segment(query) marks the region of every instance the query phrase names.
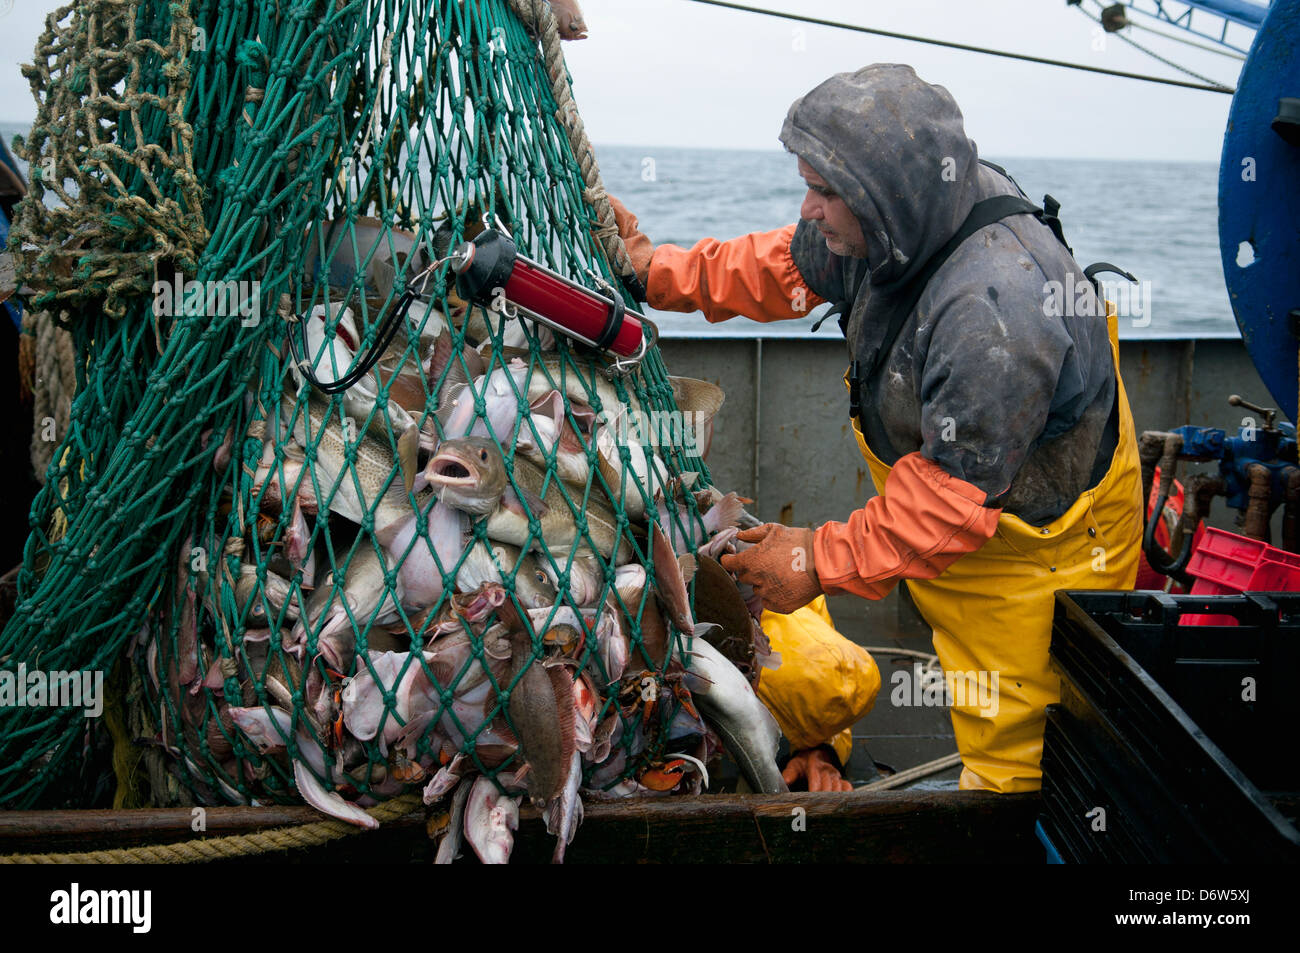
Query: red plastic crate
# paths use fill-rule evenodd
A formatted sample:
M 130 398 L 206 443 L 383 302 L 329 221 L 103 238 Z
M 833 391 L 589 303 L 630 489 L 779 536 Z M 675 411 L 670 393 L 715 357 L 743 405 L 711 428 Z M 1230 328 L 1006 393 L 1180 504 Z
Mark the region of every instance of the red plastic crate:
M 1205 532 L 1189 561 L 1187 572 L 1196 579 L 1191 590 L 1192 595 L 1235 594 L 1250 591 L 1300 591 L 1300 556 L 1253 539 L 1206 526 Z M 1228 615 L 1185 615 L 1181 620 L 1184 625 L 1236 625 L 1237 621 Z

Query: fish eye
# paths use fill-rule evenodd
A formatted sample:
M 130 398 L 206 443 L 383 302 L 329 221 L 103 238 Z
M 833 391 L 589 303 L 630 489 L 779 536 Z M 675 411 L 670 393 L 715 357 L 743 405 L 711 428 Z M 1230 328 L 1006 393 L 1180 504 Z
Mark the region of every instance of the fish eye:
M 488 458 L 487 450 L 481 448 L 479 452 L 480 460 L 483 462 L 487 462 Z
M 543 571 L 537 570 L 535 573 L 535 578 L 539 583 L 544 585 L 548 583 L 548 578 Z

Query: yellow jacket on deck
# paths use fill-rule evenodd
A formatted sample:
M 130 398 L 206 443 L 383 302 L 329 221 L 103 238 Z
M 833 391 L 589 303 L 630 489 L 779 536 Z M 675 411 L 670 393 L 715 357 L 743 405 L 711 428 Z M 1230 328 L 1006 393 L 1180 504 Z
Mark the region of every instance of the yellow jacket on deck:
M 872 710 L 882 679 L 875 661 L 867 651 L 847 639 L 835 629 L 823 596 L 788 616 L 764 611 L 760 621 L 774 651 L 782 656 L 778 669 L 763 669 L 756 692 L 777 720 L 793 751 L 830 743 L 843 765 L 847 763 L 852 747 L 850 727 Z

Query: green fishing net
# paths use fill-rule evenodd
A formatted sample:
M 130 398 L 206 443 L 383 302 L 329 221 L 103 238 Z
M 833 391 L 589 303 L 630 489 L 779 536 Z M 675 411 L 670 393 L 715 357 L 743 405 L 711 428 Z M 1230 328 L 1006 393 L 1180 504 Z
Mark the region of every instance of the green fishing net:
M 668 517 L 671 538 L 684 551 L 704 540 L 701 457 L 678 439 L 651 451 L 623 442 L 602 459 L 588 412 L 676 411 L 675 390 L 654 348 L 631 374 L 606 376 L 609 362 L 527 322 L 458 300 L 445 256 L 485 224 L 510 232 L 521 253 L 604 295 L 622 294 L 623 252 L 572 102 L 549 8 L 537 0 L 84 0 L 54 13 L 28 72 L 41 112 L 20 151 L 32 167 L 32 187 L 11 239 L 33 299 L 73 331 L 79 361 L 71 419 L 34 507 L 15 614 L 0 637 L 0 670 L 113 672 L 130 743 L 154 751 L 153 803 L 292 800 L 308 778 L 356 803 L 387 798 L 457 761 L 489 776 L 520 770 L 511 697 L 521 679 L 517 647 L 509 663 L 459 581 L 475 544 L 493 559 L 508 609 L 527 619 L 536 661 L 561 642 L 565 672 L 587 672 L 605 757 L 588 759 L 584 782 L 608 787 L 644 771 L 671 748 L 666 728 L 683 706 L 669 658 L 642 645 L 642 626 L 655 578 L 648 525 Z M 452 387 L 478 423 L 496 406 L 515 411 L 508 425 L 487 435 L 512 477 L 532 563 L 493 548 L 485 516 L 469 520 L 464 550 L 445 561 L 431 542 L 432 492 L 417 482 L 444 435 Z M 18 807 L 88 798 L 85 764 L 108 745 L 100 723 L 75 706 L 0 706 L 0 805 Z M 609 674 L 591 613 L 619 612 L 631 643 L 630 660 Z M 416 551 L 437 561 L 436 600 L 411 599 L 401 566 Z M 370 681 L 382 700 L 379 726 L 344 721 L 345 696 Z M 336 382 L 362 354 L 384 352 L 359 389 L 328 395 L 307 378 Z M 231 711 L 288 713 L 261 745 Z M 576 532 L 562 546 L 543 538 L 560 500 Z M 588 518 L 600 504 L 611 511 L 616 543 L 596 539 Z M 619 565 L 646 565 L 649 584 L 619 589 Z M 523 593 L 554 590 L 554 609 L 531 617 Z M 518 484 L 521 454 L 544 480 L 536 495 Z M 539 403 L 563 406 L 549 419 L 571 442 L 540 432 Z M 410 515 L 400 543 L 391 539 L 393 509 Z M 415 685 L 426 723 L 407 729 Z M 659 510 L 654 491 L 666 485 L 672 506 Z M 575 598 L 578 574 L 597 591 Z M 561 480 L 566 460 L 584 479 Z M 390 461 L 376 482 L 373 460 Z

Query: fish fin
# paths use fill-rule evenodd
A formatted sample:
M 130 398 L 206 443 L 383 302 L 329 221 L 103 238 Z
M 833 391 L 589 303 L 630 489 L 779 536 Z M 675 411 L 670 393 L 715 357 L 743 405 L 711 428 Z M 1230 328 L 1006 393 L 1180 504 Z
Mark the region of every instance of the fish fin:
M 470 379 L 462 362 L 451 359 L 448 363 L 443 381 L 438 393 L 439 397 L 437 411 L 440 420 L 451 411 L 464 388 L 468 386 Z
M 568 420 L 564 418 L 561 422 L 558 443 L 559 448 L 563 452 L 577 454 L 585 454 L 585 448 L 577 433 Z
M 475 349 L 467 345 L 464 350 L 463 355 L 466 367 L 470 375 L 471 380 L 476 379 L 486 373 L 487 365 L 483 356 Z
M 692 637 L 705 639 L 706 640 L 717 631 L 721 630 L 722 627 L 716 623 L 708 622 L 698 622 L 694 627 L 692 633 Z
M 435 858 L 435 864 L 442 865 L 450 864 L 459 857 L 464 835 L 465 805 L 472 785 L 464 784 L 458 789 L 453 797 L 447 830 L 444 834 Z M 426 803 L 431 802 L 426 797 Z
M 452 336 L 450 332 L 444 329 L 435 340 L 426 362 L 425 371 L 429 389 L 433 390 L 437 382 L 450 362 L 453 352 Z
M 744 511 L 738 495 L 734 492 L 729 492 L 713 505 L 703 517 L 703 522 L 706 529 L 711 535 L 737 525 Z
M 529 408 L 531 413 L 543 415 L 557 421 L 563 417 L 563 397 L 558 390 L 551 389 L 535 399 L 529 402 Z
M 561 735 L 561 758 L 564 763 L 569 763 L 576 753 L 576 719 L 577 711 L 573 691 L 573 679 L 567 667 L 552 667 L 545 670 L 550 679 L 555 696 Z M 548 794 L 548 799 L 558 796 L 560 790 Z
M 366 829 L 376 829 L 380 823 L 356 805 L 346 801 L 335 792 L 326 790 L 317 779 L 310 769 L 300 762 L 295 760 L 294 768 L 295 779 L 299 792 L 311 806 L 328 815 Z
M 591 434 L 597 421 L 597 415 L 590 405 L 575 398 L 569 398 L 569 413 L 585 433 Z
M 398 459 L 401 469 L 404 485 L 407 493 L 413 493 L 416 475 L 418 471 L 419 429 L 412 424 L 406 428 L 397 440 Z
M 695 625 L 690 612 L 689 596 L 675 550 L 669 538 L 657 522 L 652 528 L 651 544 L 657 591 L 664 601 L 669 617 L 681 632 L 690 632 Z
M 697 569 L 697 564 L 694 555 L 687 553 L 678 556 L 678 562 L 683 581 L 686 585 L 690 584 L 694 577 Z
M 691 378 L 670 376 L 669 380 L 677 406 L 681 410 L 709 418 L 719 411 L 725 399 L 724 391 L 717 385 L 707 381 Z
M 502 497 L 502 505 L 512 512 L 527 518 L 529 510 L 537 518 L 544 516 L 550 509 L 539 496 L 526 488 L 507 486 L 506 490 Z M 527 504 L 528 512 L 524 509 L 523 504 Z
M 706 543 L 697 549 L 697 553 L 703 556 L 707 556 L 715 560 L 719 560 L 722 554 L 729 551 L 728 546 L 735 538 L 739 531 L 737 527 L 729 527 L 722 530 Z

